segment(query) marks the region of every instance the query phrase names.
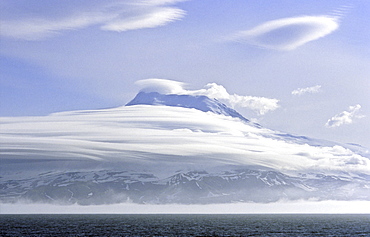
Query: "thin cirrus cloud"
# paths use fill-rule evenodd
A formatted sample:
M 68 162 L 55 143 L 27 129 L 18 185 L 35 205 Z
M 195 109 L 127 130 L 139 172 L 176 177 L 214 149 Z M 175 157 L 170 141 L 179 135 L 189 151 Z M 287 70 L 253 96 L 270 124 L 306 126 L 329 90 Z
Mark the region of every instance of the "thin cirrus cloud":
M 64 5 L 60 2 L 54 6 L 50 4 L 50 8 L 58 8 L 59 13 L 57 18 L 51 14 L 45 15 L 39 14 L 36 8 L 23 13 L 28 17 L 23 17 L 15 18 L 8 16 L 1 17 L 2 24 L 0 34 L 1 36 L 6 37 L 25 40 L 39 40 L 57 35 L 65 31 L 81 29 L 92 26 L 99 26 L 101 30 L 120 32 L 139 29 L 159 27 L 180 19 L 184 17 L 185 11 L 176 7 L 171 6 L 180 1 L 175 0 L 161 1 L 144 1 L 123 0 L 119 1 L 105 1 L 92 6 L 75 6 L 79 10 L 71 9 L 70 5 Z
M 234 38 L 236 41 L 253 45 L 264 48 L 284 51 L 293 50 L 311 41 L 316 40 L 329 34 L 338 29 L 339 25 L 337 17 L 329 16 L 302 16 L 298 17 L 284 18 L 266 22 L 246 31 L 239 32 Z
M 340 113 L 329 119 L 325 125 L 327 127 L 333 128 L 334 127 L 338 127 L 347 124 L 352 124 L 354 119 L 359 119 L 365 117 L 364 115 L 359 114 L 360 108 L 362 107 L 358 104 L 354 106 L 350 106 L 348 111 L 344 111 Z
M 308 93 L 319 93 L 321 88 L 321 85 L 317 85 L 315 86 L 303 88 L 299 88 L 295 90 L 294 90 L 290 93 L 293 95 L 302 95 Z
M 247 108 L 252 110 L 258 114 L 263 115 L 278 108 L 279 108 L 278 99 L 268 98 L 264 97 L 248 96 L 239 95 L 235 94 L 229 94 L 224 86 L 213 83 L 209 83 L 205 85 L 203 89 L 195 90 L 188 90 L 184 89 L 184 83 L 176 81 L 164 79 L 146 79 L 135 82 L 143 89 L 140 90 L 147 92 L 153 91 L 165 94 L 175 94 L 198 95 L 203 95 L 208 97 L 217 99 L 228 104 L 233 107 L 239 106 L 237 107 Z

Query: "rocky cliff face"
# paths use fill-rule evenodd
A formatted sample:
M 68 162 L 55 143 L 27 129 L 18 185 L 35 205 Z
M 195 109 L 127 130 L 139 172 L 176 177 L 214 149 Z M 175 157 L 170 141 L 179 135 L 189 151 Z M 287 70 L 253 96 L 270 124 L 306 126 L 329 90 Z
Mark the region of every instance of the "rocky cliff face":
M 188 204 L 200 204 L 246 202 L 273 202 L 282 199 L 288 200 L 307 199 L 314 198 L 320 200 L 350 200 L 354 198 L 364 200 L 370 200 L 370 188 L 368 184 L 369 177 L 359 177 L 355 179 L 338 176 L 329 176 L 321 174 L 304 174 L 295 177 L 286 175 L 275 171 L 266 171 L 246 169 L 210 173 L 203 171 L 178 172 L 166 178 L 161 179 L 150 173 L 141 173 L 137 172 L 104 170 L 90 172 L 52 172 L 40 174 L 35 177 L 23 179 L 2 181 L 1 187 L 1 201 L 12 202 L 21 201 L 41 203 L 94 205 L 125 202 L 159 204 L 177 203 Z

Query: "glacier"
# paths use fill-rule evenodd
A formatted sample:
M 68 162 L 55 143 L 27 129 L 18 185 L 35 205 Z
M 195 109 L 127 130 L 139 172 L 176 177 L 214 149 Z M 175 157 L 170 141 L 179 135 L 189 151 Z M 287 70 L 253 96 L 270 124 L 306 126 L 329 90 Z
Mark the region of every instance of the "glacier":
M 157 92 L 139 92 L 135 98 L 124 106 L 108 109 L 75 111 L 55 113 L 47 116 L 19 117 L 0 117 L 0 162 L 0 202 L 5 203 L 27 202 L 40 203 L 94 205 L 121 203 L 158 204 L 189 204 L 238 203 L 252 202 L 259 203 L 269 203 L 281 200 L 363 200 L 370 201 L 370 155 L 368 149 L 354 144 L 343 144 L 286 133 L 265 128 L 245 118 L 235 110 L 215 99 L 203 96 L 168 94 L 161 94 Z

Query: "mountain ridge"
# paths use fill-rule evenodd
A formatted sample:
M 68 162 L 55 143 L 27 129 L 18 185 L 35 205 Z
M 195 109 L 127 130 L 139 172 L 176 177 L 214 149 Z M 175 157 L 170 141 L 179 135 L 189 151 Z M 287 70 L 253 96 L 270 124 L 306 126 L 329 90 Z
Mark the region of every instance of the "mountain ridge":
M 5 190 L 12 195 L 5 195 L 4 191 L 0 191 L 0 200 L 9 203 L 23 202 L 46 203 L 69 205 L 73 204 L 88 205 L 111 204 L 125 202 L 131 202 L 141 204 L 172 204 L 176 203 L 189 204 L 202 204 L 248 202 L 270 203 L 283 199 L 298 200 L 303 197 L 324 200 L 328 198 L 340 200 L 350 200 L 359 194 L 358 200 L 370 200 L 366 191 L 370 188 L 364 188 L 368 183 L 365 177 L 352 180 L 345 177 L 319 174 L 312 174 L 300 176 L 291 176 L 275 171 L 269 171 L 245 169 L 239 169 L 213 173 L 202 171 L 179 171 L 168 177 L 160 179 L 151 173 L 146 172 L 106 170 L 71 172 L 52 172 L 40 174 L 36 177 L 24 179 L 6 180 L 1 184 L 1 190 Z

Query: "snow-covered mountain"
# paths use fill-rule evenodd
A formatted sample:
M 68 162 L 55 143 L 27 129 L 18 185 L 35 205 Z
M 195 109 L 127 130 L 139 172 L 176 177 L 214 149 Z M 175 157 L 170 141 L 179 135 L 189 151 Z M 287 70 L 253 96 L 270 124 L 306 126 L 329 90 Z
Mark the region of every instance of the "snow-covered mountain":
M 166 95 L 155 92 L 141 92 L 126 106 L 110 109 L 64 112 L 41 117 L 24 117 L 0 118 L 1 133 L 0 201 L 7 202 L 27 201 L 66 204 L 77 203 L 83 205 L 127 202 L 160 204 L 165 203 L 203 204 L 210 203 L 258 202 L 273 202 L 282 199 L 290 200 L 305 199 L 330 200 L 370 200 L 370 156 L 367 149 L 358 145 L 347 145 L 274 131 L 253 123 L 234 110 L 216 100 L 203 96 L 179 95 L 172 94 Z
M 126 106 L 139 105 L 161 105 L 179 107 L 196 109 L 205 112 L 209 112 L 209 111 L 214 113 L 233 117 L 238 118 L 244 121 L 249 122 L 249 120 L 245 118 L 235 110 L 228 107 L 224 104 L 220 102 L 216 99 L 211 99 L 206 96 L 179 95 L 173 94 L 166 95 L 155 92 L 139 92 L 133 100 L 126 104 Z

